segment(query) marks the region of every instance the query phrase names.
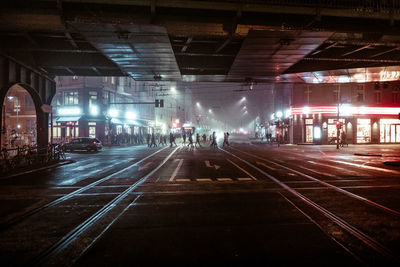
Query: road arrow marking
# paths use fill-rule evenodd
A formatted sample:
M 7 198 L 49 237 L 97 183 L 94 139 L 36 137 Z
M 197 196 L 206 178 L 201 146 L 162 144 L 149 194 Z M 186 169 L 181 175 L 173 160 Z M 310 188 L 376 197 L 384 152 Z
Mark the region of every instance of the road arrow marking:
M 140 171 L 148 168 L 152 163 L 153 162 L 147 162 L 145 165 L 141 166 L 139 166 L 138 171 Z
M 271 170 L 274 170 L 275 172 L 276 169 L 265 164 L 266 163 L 260 162 L 256 162 L 257 164 L 265 167 Z
M 206 160 L 205 163 L 206 167 L 211 168 L 215 168 L 217 170 L 220 168 L 220 167 L 221 166 L 217 165 L 212 166 L 210 163 L 210 161 Z

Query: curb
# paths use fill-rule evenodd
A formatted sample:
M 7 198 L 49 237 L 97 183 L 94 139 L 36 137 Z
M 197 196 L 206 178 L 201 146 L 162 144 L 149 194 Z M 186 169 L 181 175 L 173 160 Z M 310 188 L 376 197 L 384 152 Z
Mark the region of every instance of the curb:
M 53 168 L 65 165 L 70 164 L 76 161 L 72 160 L 67 160 L 65 161 L 60 163 L 56 163 L 51 165 L 45 166 L 38 168 L 25 171 L 8 175 L 8 176 L 1 177 L 0 179 L 6 179 L 22 175 L 36 172 L 41 170 Z

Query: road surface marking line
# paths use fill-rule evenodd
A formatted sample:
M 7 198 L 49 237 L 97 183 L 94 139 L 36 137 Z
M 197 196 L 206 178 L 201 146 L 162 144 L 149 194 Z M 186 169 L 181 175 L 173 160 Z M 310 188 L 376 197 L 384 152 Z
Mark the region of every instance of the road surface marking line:
M 259 165 L 261 165 L 271 170 L 275 171 L 277 169 L 272 167 L 271 167 L 265 164 L 266 163 L 259 162 L 255 162 Z
M 392 173 L 399 174 L 400 172 L 398 171 L 386 169 L 381 168 L 377 167 L 363 165 L 347 162 L 343 161 L 339 161 L 335 160 L 332 162 L 335 162 L 347 165 L 354 166 L 356 167 L 369 169 L 379 171 Z
M 196 181 L 201 182 L 210 182 L 213 180 L 209 178 L 197 178 Z
M 206 160 L 205 163 L 206 167 L 209 168 L 215 168 L 217 171 L 220 167 L 220 166 L 215 164 L 213 167 L 210 163 L 210 161 Z
M 230 178 L 217 178 L 218 181 L 234 181 Z
M 169 180 L 170 182 L 173 181 L 177 174 L 183 163 L 183 159 L 180 159 L 178 164 L 174 171 Z
M 312 161 L 307 161 L 310 163 L 315 165 L 319 165 L 331 168 L 337 169 L 343 171 L 341 172 L 350 173 L 357 174 L 358 177 L 360 173 L 359 173 L 355 171 L 347 170 L 341 167 L 331 165 L 327 164 L 320 163 Z
M 296 174 L 292 173 L 288 173 L 288 175 L 292 176 L 296 176 Z
M 254 180 L 257 180 L 255 177 L 245 170 L 235 163 L 228 159 L 227 159 L 229 162 L 245 173 L 249 176 Z
M 189 182 L 192 180 L 188 179 L 182 178 L 178 178 L 174 181 L 181 182 Z
M 250 181 L 254 179 L 251 178 L 237 178 L 238 181 Z

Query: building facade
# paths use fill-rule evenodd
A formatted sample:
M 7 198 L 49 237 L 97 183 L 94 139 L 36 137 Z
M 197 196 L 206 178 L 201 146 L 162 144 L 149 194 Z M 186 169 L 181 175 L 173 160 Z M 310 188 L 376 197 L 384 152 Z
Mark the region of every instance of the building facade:
M 116 142 L 118 136 L 129 136 L 129 138 L 134 135 L 144 137 L 147 133 L 151 133 L 153 130 L 155 115 L 154 110 L 154 97 L 152 93 L 137 85 L 135 81 L 128 77 L 86 77 L 68 76 L 68 77 L 56 77 L 57 92 L 52 102 L 53 109 L 52 118 L 50 123 L 51 133 L 48 137 L 54 142 L 67 141 L 75 137 L 95 137 L 106 143 Z
M 294 84 L 292 91 L 292 105 L 290 111 L 291 115 L 290 126 L 291 143 L 334 144 L 341 132 L 345 133 L 347 143 L 358 144 L 377 144 L 400 143 L 400 122 L 399 118 L 400 108 L 400 81 L 393 81 L 391 82 L 351 83 L 311 84 Z

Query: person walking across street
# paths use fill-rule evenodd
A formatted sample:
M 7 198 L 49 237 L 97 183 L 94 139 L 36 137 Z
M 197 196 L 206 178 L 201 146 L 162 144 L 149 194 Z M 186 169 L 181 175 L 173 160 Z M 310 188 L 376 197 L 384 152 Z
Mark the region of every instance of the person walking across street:
M 150 143 L 151 135 L 149 134 L 148 133 L 146 139 L 148 147 L 150 147 Z
M 172 147 L 174 142 L 175 146 L 176 146 L 176 143 L 175 142 L 173 133 L 171 132 L 169 137 L 170 147 Z
M 227 145 L 228 147 L 229 145 L 229 134 L 227 131 L 225 134 L 224 132 L 224 137 L 223 146 Z
M 200 136 L 198 132 L 196 135 L 196 141 L 195 146 L 196 148 L 198 144 L 200 148 L 201 147 L 200 140 Z
M 151 141 L 150 146 L 151 148 L 154 144 L 154 147 L 157 147 L 156 140 L 154 133 L 153 132 L 151 136 Z
M 189 141 L 188 146 L 193 147 L 194 146 L 193 143 L 193 135 L 191 131 L 190 131 L 188 135 L 189 135 L 188 138 Z
M 216 137 L 216 133 L 215 130 L 212 134 L 211 139 L 212 137 L 211 145 L 210 146 L 214 147 L 212 148 L 217 148 L 218 146 L 217 147 Z
M 182 135 L 183 139 L 183 143 L 185 146 L 186 142 L 186 133 L 184 129 L 183 133 L 183 137 Z

